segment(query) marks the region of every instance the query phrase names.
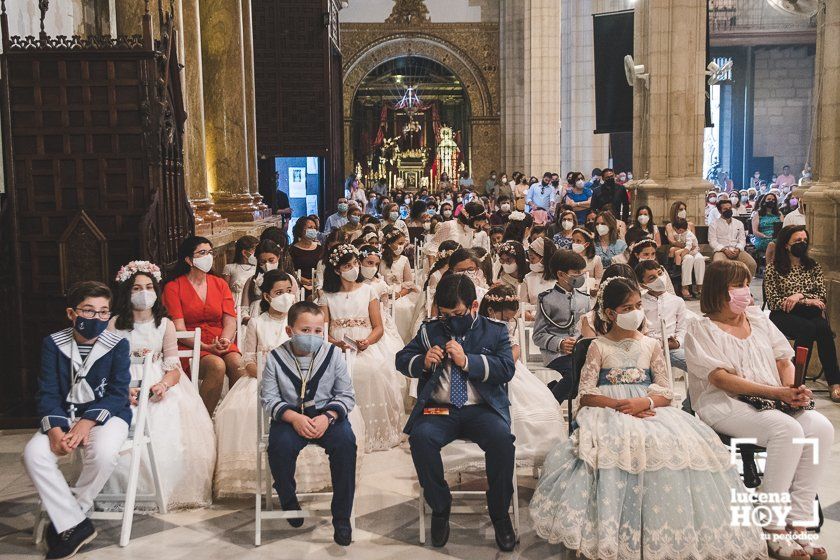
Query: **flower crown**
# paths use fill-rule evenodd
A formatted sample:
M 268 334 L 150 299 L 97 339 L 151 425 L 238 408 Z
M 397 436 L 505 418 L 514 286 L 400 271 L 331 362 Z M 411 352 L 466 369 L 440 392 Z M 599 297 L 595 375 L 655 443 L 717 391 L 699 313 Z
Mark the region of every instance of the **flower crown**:
M 517 210 L 517 211 L 512 212 L 507 218 L 511 221 L 521 221 L 525 220 L 526 216 L 527 215 L 523 212 Z
M 519 303 L 519 299 L 517 295 L 508 295 L 504 296 L 487 293 L 483 299 L 487 300 L 487 301 L 496 303 L 503 302 L 514 302 Z
M 577 227 L 573 229 L 572 233 L 579 233 L 585 237 L 585 238 L 591 242 L 595 239 L 592 233 L 588 230 L 582 227 Z
M 390 244 L 400 237 L 404 235 L 403 232 L 396 228 L 393 228 L 385 235 L 384 240 L 386 244 Z
M 456 249 L 451 249 L 453 250 L 446 250 L 440 251 L 437 255 L 436 262 L 442 261 L 444 260 L 448 260 L 450 256 L 454 253 Z M 459 248 L 460 250 L 460 245 Z
M 366 249 L 363 248 L 359 250 L 359 257 L 362 259 L 366 258 L 372 255 L 381 258 L 382 256 L 381 252 L 374 247 L 371 246 L 370 248 Z
M 624 277 L 618 276 L 614 276 L 601 283 L 599 287 L 598 293 L 596 299 L 595 309 L 598 316 L 601 320 L 605 322 L 609 322 L 603 307 L 603 295 L 607 286 L 616 279 Z
M 654 239 L 650 237 L 646 237 L 630 245 L 629 249 L 631 253 L 635 252 L 637 248 L 641 248 L 646 245 L 651 245 L 656 248 L 656 243 Z
M 344 255 L 351 254 L 357 258 L 358 258 L 360 254 L 357 248 L 350 244 L 342 244 L 337 246 L 331 251 L 329 259 L 330 264 L 334 267 L 337 267 L 339 262 Z
M 516 249 L 516 241 L 504 241 L 500 246 L 498 250 L 498 254 L 501 255 L 505 254 L 510 255 L 515 257 L 517 252 Z
M 149 275 L 159 282 L 160 282 L 162 277 L 160 269 L 157 265 L 148 261 L 132 261 L 120 268 L 116 276 L 116 281 L 121 283 L 126 281 L 139 272 Z

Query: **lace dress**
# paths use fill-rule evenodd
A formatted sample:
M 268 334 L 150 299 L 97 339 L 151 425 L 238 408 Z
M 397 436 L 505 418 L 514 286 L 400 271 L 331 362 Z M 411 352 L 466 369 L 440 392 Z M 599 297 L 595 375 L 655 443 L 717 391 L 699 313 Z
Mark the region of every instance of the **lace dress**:
M 253 278 L 256 266 L 251 264 L 240 264 L 232 263 L 225 266 L 222 275 L 227 282 L 233 295 L 235 304 L 241 305 L 243 291 L 249 279 Z
M 510 411 L 513 421 L 513 432 L 515 436 L 516 458 L 516 466 L 529 468 L 542 466 L 548 452 L 564 439 L 564 425 L 560 406 L 549 389 L 533 374 L 521 360 L 517 360 L 515 366 L 515 375 L 508 385 L 508 393 L 511 404 Z M 476 445 L 460 446 L 449 445 L 443 448 L 441 454 L 447 472 L 460 472 L 485 469 L 484 453 Z M 512 346 L 519 344 L 515 322 L 507 324 Z
M 750 559 L 767 557 L 760 527 L 731 527 L 731 491 L 746 491 L 730 461 L 729 452 L 708 425 L 674 407 L 657 407 L 655 417 L 639 419 L 608 408 L 580 407 L 575 417 L 579 426 L 572 436 L 549 453 L 529 509 L 538 535 L 552 543 L 562 545 L 586 557 L 605 560 Z M 580 395 L 603 395 L 617 400 L 658 394 L 670 398 L 663 354 L 657 341 L 648 338 L 613 341 L 600 337 L 592 343 L 581 375 Z
M 401 255 L 393 262 L 391 267 L 387 266 L 384 260 L 380 263 L 380 274 L 393 293 L 406 288 L 411 290 L 409 293 L 393 302 L 394 310 L 394 321 L 399 335 L 404 342 L 410 341 L 414 334 L 412 330 L 415 306 L 419 298 L 419 293 L 414 283 L 412 271 L 407 256 Z
M 351 370 L 357 405 L 364 419 L 365 430 L 364 449 L 368 452 L 390 449 L 399 444 L 402 438 L 404 407 L 402 393 L 404 381 L 402 376 L 395 370 L 395 352 L 382 339 L 354 357 Z M 361 340 L 368 336 L 372 329 L 368 311 L 369 302 L 378 298 L 369 284 L 361 284 L 353 292 L 323 293 L 319 304 L 328 308 L 330 318 L 329 333 L 334 339 L 341 340 L 346 336 L 354 340 Z
M 195 387 L 187 376 L 182 374 L 178 383 L 167 390 L 161 401 L 149 400 L 148 413 L 149 430 L 161 480 L 164 498 L 169 509 L 197 508 L 209 506 L 211 502 L 211 489 L 215 459 L 215 441 L 212 422 Z M 174 324 L 165 317 L 159 326 L 155 326 L 154 321 L 135 322 L 132 330 L 115 331 L 129 340 L 132 356 L 143 357 L 150 353 L 155 356 L 151 370 L 151 384 L 159 382 L 166 372 L 180 368 Z M 124 454 L 119 457 L 117 466 L 105 488 L 108 493 L 123 493 L 127 487 L 131 454 Z M 138 494 L 153 494 L 154 488 L 148 457 L 144 451 L 141 464 Z M 143 364 L 132 364 L 131 371 L 133 380 L 142 379 Z M 149 504 L 137 503 L 141 510 Z M 158 509 L 153 504 L 150 509 Z
M 215 497 L 229 497 L 253 494 L 256 488 L 256 454 L 257 404 L 259 385 L 257 378 L 243 375 L 234 385 L 217 408 L 214 419 L 218 450 L 214 486 Z M 257 362 L 258 353 L 266 354 L 279 346 L 288 339 L 285 329 L 287 323 L 285 317 L 277 318 L 266 312 L 251 319 L 247 327 L 243 348 L 243 361 L 245 365 Z M 301 492 L 318 492 L 331 488 L 329 465 L 322 449 L 316 446 L 306 446 L 298 457 L 296 476 L 297 489 Z M 360 416 L 352 411 L 349 416 L 357 438 L 364 437 L 364 422 Z M 356 463 L 361 465 L 359 456 Z

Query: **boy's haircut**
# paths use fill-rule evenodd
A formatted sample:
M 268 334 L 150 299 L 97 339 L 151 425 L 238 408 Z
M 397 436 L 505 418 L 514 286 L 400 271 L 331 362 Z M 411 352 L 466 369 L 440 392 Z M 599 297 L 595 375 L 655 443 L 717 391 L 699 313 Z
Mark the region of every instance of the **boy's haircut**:
M 473 302 L 477 299 L 475 286 L 471 279 L 464 274 L 448 274 L 442 278 L 437 287 L 434 298 L 435 303 L 439 308 L 452 309 L 462 303 L 468 308 L 472 307 Z
M 319 306 L 312 302 L 306 301 L 295 302 L 289 309 L 287 324 L 293 327 L 301 315 L 308 313 L 314 315 L 323 315 L 323 312 Z
M 96 281 L 82 281 L 74 284 L 70 287 L 67 293 L 66 302 L 68 307 L 74 309 L 83 301 L 88 298 L 104 297 L 110 301 L 112 297 L 112 293 L 109 287 L 103 283 Z
M 660 269 L 661 265 L 655 260 L 647 260 L 645 261 L 640 261 L 636 266 L 634 270 L 637 279 L 639 284 L 643 284 L 643 279 L 646 272 L 649 271 Z
M 728 204 L 732 207 L 732 203 L 729 197 L 719 197 L 717 201 L 716 206 L 719 212 L 720 211 L 721 211 L 722 206 L 726 204 Z
M 586 261 L 582 256 L 568 249 L 560 249 L 551 257 L 550 266 L 552 276 L 556 277 L 557 272 L 568 272 L 571 270 L 584 270 L 586 267 Z

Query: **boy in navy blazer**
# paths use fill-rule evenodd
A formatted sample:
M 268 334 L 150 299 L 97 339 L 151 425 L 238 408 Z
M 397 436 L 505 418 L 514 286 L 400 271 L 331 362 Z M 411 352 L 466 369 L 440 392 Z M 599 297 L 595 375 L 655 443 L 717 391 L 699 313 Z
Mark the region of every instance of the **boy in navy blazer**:
M 26 445 L 23 456 L 25 467 L 39 494 L 44 507 L 52 523 L 47 529 L 48 559 L 68 558 L 96 537 L 96 531 L 86 514 L 116 466 L 118 453 L 126 439 L 132 415 L 129 400 L 130 366 L 130 342 L 106 329 L 110 316 L 111 292 L 107 286 L 98 282 L 85 281 L 72 286 L 68 292 L 66 313 L 73 326 L 45 337 L 42 348 L 37 407 L 41 421 L 40 430 Z M 82 469 L 74 488 L 68 485 L 58 467 L 58 459 L 80 448 L 84 448 Z
M 408 434 L 413 461 L 427 502 L 432 510 L 432 544 L 439 548 L 448 541 L 451 496 L 445 479 L 440 450 L 457 438 L 465 438 L 479 445 L 485 453 L 488 484 L 487 500 L 489 513 L 494 526 L 497 545 L 503 551 L 513 551 L 516 539 L 508 512 L 512 500 L 515 451 L 506 384 L 513 378 L 515 367 L 506 325 L 479 315 L 475 286 L 464 274 L 450 274 L 442 279 L 436 289 L 435 302 L 441 314 L 440 318 L 425 322 L 416 336 L 396 357 L 396 367 L 403 375 L 419 379 L 417 401 L 404 430 Z

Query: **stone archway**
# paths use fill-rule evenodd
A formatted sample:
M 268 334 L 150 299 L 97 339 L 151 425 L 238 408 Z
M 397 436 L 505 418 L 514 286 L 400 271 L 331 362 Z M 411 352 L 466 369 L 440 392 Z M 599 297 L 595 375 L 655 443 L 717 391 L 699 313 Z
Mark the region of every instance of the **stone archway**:
M 420 29 L 402 29 L 380 24 L 344 24 L 342 28 L 342 50 L 344 54 L 343 96 L 345 169 L 350 170 L 354 167 L 351 138 L 352 107 L 357 89 L 368 74 L 385 62 L 405 56 L 417 56 L 435 61 L 452 71 L 460 79 L 469 102 L 471 113 L 469 121 L 471 144 L 468 156 L 476 183 L 483 180 L 490 171 L 498 166 L 500 158 L 500 130 L 499 107 L 498 45 L 487 39 L 488 35 L 460 24 L 427 25 Z

